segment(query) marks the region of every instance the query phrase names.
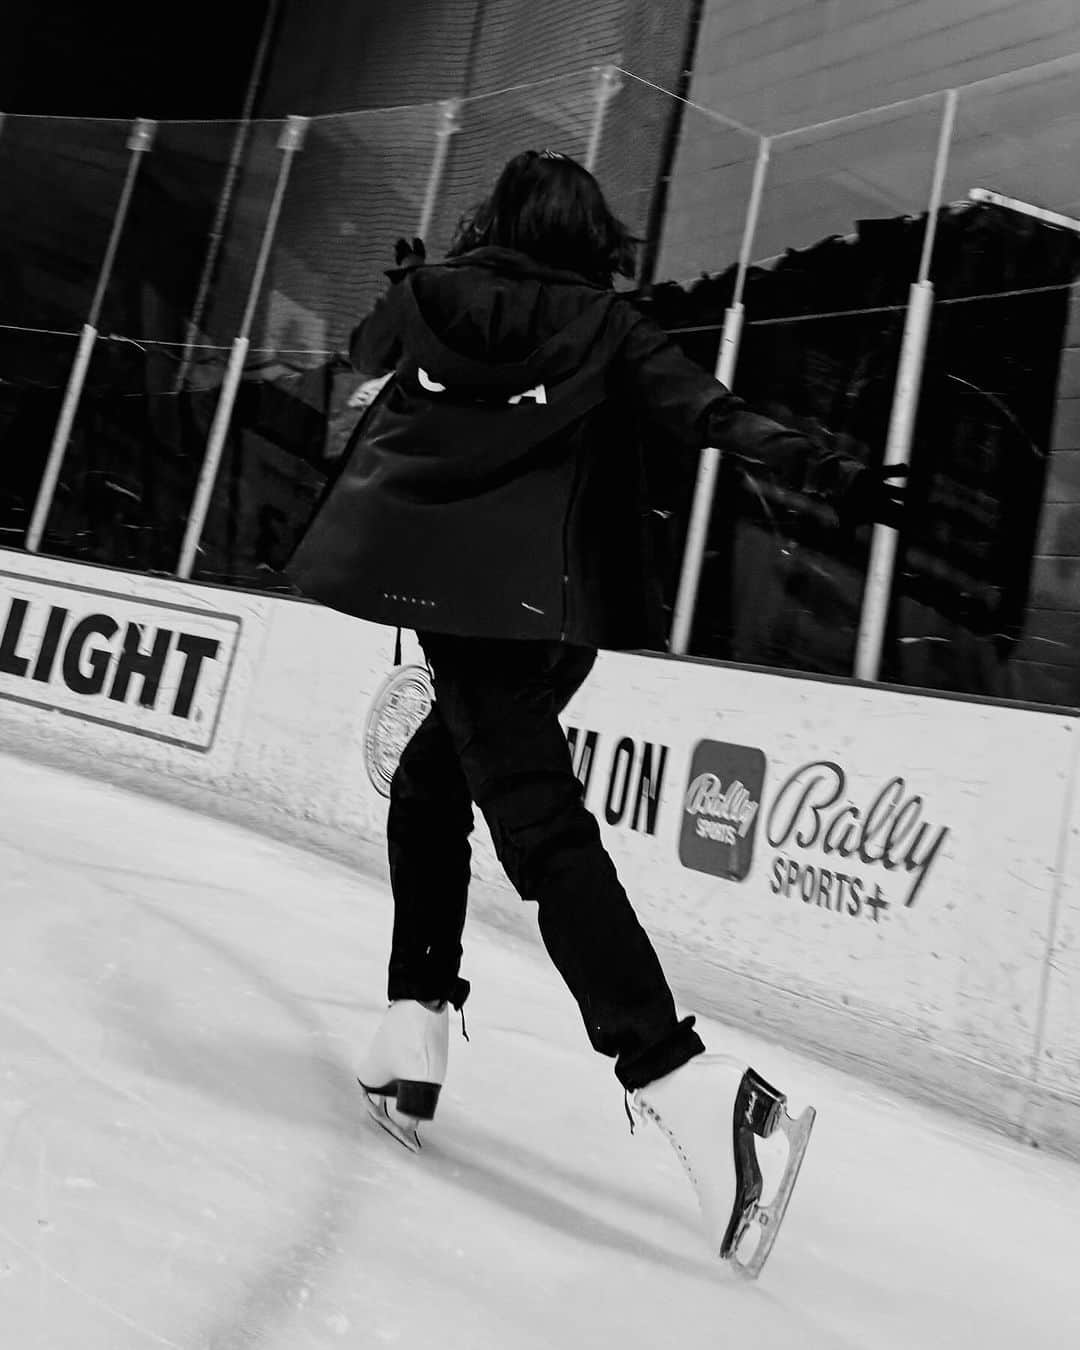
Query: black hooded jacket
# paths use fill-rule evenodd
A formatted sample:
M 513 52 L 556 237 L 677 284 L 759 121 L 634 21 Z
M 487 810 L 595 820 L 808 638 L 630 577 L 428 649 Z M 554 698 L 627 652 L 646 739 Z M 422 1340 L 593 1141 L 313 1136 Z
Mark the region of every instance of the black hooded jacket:
M 725 387 L 687 359 L 666 335 L 617 294 L 508 250 L 488 248 L 408 272 L 355 331 L 349 355 L 366 375 L 394 372 L 354 433 L 353 442 L 285 571 L 300 593 L 345 613 L 393 626 L 468 636 L 555 640 L 613 649 L 663 646 L 660 610 L 646 539 L 642 447 L 650 425 L 691 454 L 709 444 L 827 495 L 842 495 L 859 464 L 817 454 L 807 439 L 747 410 Z

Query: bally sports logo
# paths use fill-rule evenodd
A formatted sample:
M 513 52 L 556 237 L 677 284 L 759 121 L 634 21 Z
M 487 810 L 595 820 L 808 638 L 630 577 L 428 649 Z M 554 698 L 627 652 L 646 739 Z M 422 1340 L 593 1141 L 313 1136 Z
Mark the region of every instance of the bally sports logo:
M 750 874 L 758 820 L 762 817 L 765 844 L 772 849 L 768 885 L 772 895 L 796 899 L 818 911 L 856 918 L 863 914 L 879 925 L 897 904 L 910 910 L 943 851 L 951 828 L 925 819 L 923 794 L 909 788 L 906 777 L 895 773 L 875 792 L 852 794 L 847 771 L 838 763 L 821 759 L 796 766 L 772 788 L 768 805 L 762 806 L 766 763 L 762 750 L 712 741 L 700 741 L 693 754 L 685 797 L 678 856 L 684 866 L 724 879 L 742 881 Z
M 706 740 L 697 744 L 692 759 L 679 844 L 679 856 L 683 866 L 723 878 L 742 881 L 750 870 L 765 775 L 765 755 L 755 748 Z

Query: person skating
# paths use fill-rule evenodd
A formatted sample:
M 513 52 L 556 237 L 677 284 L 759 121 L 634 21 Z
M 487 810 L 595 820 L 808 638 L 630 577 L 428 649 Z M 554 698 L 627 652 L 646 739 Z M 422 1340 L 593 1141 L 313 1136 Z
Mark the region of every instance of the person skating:
M 753 1219 L 764 1225 L 755 1254 L 742 1262 L 755 1274 L 771 1245 L 808 1138 L 813 1112 L 791 1123 L 781 1093 L 744 1064 L 705 1052 L 692 1016 L 680 1017 L 654 948 L 634 912 L 576 778 L 559 715 L 589 674 L 599 649 L 662 647 L 661 611 L 643 526 L 642 429 L 652 425 L 691 454 L 710 444 L 755 472 L 781 473 L 796 486 L 831 501 L 848 520 L 894 519 L 903 499 L 890 474 L 817 450 L 804 437 L 751 412 L 612 289 L 615 274 L 633 275 L 634 241 L 609 209 L 594 177 L 568 156 L 529 150 L 508 162 L 489 196 L 463 223 L 445 261 L 429 265 L 421 241 L 400 242 L 388 292 L 353 333 L 349 355 L 358 371 L 390 375 L 366 414 L 347 456 L 285 570 L 300 593 L 349 615 L 416 632 L 432 675 L 434 703 L 402 754 L 391 784 L 387 834 L 394 916 L 385 1013 L 358 1074 L 375 1119 L 410 1147 L 419 1147 L 418 1122 L 433 1119 L 447 1067 L 448 1007 L 463 1008 L 470 986 L 460 974 L 474 804 L 484 813 L 501 866 L 522 899 L 536 903 L 542 942 L 578 1005 L 592 1048 L 608 1057 L 636 1115 L 660 1123 L 695 1185 L 713 1250 L 738 1262 L 741 1234 Z M 753 1138 L 789 1132 L 789 1162 L 771 1210 L 762 1209 Z

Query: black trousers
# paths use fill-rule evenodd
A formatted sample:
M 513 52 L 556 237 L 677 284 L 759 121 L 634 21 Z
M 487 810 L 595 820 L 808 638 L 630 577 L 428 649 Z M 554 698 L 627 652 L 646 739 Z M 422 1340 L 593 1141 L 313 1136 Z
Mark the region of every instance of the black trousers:
M 419 634 L 432 673 L 435 696 L 433 708 L 405 748 L 392 782 L 388 823 L 388 850 L 395 909 L 388 986 L 389 999 L 449 1000 L 460 1007 L 470 990 L 459 974 L 469 881 L 474 802 L 485 815 L 500 862 L 521 898 L 537 903 L 540 934 L 549 954 L 577 1002 L 593 1048 L 616 1060 L 615 1073 L 630 1091 L 676 1068 L 704 1049 L 690 1017 L 680 1020 L 654 948 L 639 922 L 584 801 L 558 717 L 594 665 L 596 650 L 532 641 L 493 640 Z

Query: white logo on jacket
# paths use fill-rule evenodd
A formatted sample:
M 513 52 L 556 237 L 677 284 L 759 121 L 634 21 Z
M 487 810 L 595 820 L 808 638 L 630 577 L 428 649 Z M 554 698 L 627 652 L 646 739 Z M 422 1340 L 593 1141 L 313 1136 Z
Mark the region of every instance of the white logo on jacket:
M 507 400 L 509 404 L 516 405 L 525 400 L 529 400 L 538 405 L 547 405 L 546 387 L 541 383 L 534 387 L 514 395 Z M 422 367 L 418 367 L 417 373 L 420 386 L 427 392 L 436 394 L 446 392 L 447 386 L 434 380 Z

